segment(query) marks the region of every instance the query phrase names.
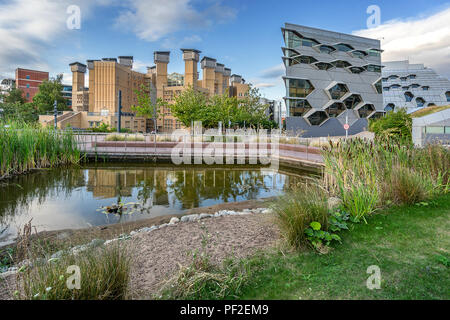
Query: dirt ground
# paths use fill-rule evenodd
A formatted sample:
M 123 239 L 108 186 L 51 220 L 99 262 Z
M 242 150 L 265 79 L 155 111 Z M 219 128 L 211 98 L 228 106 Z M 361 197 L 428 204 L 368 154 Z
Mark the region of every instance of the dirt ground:
M 186 265 L 190 264 L 191 252 L 202 249 L 202 236 L 209 234 L 210 238 L 206 249 L 213 261 L 219 263 L 225 258 L 233 256 L 238 257 L 245 257 L 258 250 L 274 244 L 278 238 L 278 231 L 266 214 L 254 214 L 242 216 L 229 216 L 216 218 L 204 219 L 200 222 L 184 222 L 179 224 L 136 236 L 131 245 L 136 256 L 132 273 L 131 287 L 134 298 L 149 298 L 156 293 L 160 283 L 174 274 L 179 268 L 179 264 Z M 39 233 L 33 236 L 52 244 L 57 252 L 61 246 L 84 244 L 95 238 L 107 240 L 114 238 L 123 233 L 127 233 L 142 228 L 169 222 L 172 216 L 164 216 L 127 223 L 75 230 L 71 229 Z M 228 210 L 241 211 L 245 209 L 268 207 L 272 198 L 230 203 L 225 203 L 217 205 L 186 210 L 184 214 L 207 213 L 214 213 L 220 210 Z M 5 279 L 0 279 L 0 300 L 11 298 L 11 294 L 15 289 L 15 276 L 11 276 Z
M 179 265 L 187 266 L 192 260 L 192 256 L 195 251 L 200 252 L 206 251 L 212 262 L 218 264 L 229 257 L 240 258 L 248 256 L 260 249 L 264 249 L 276 245 L 279 235 L 277 229 L 267 214 L 253 214 L 242 216 L 228 216 L 216 218 L 205 219 L 198 221 L 181 223 L 148 233 L 139 234 L 133 241 L 134 261 L 131 276 L 131 292 L 133 298 L 142 299 L 148 299 L 158 292 L 163 282 L 173 276 L 179 269 Z M 203 239 L 208 239 L 205 246 L 201 243 Z

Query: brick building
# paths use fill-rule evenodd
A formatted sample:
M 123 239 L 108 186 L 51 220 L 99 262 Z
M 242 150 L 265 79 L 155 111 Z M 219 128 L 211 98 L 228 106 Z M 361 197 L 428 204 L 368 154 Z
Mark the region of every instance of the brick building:
M 32 102 L 33 97 L 36 95 L 39 90 L 39 85 L 44 81 L 49 79 L 49 73 L 47 72 L 27 69 L 17 68 L 15 72 L 16 89 L 21 89 L 24 93 L 24 97 L 27 102 Z

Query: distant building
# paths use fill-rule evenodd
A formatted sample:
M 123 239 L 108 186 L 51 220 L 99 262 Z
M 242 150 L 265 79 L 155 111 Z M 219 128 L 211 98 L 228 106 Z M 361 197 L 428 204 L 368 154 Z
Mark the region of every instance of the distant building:
M 0 95 L 7 95 L 11 89 L 15 88 L 15 80 L 13 79 L 3 79 L 0 83 Z M 3 102 L 1 96 L 0 98 L 0 103 Z
M 66 98 L 66 103 L 67 107 L 72 108 L 72 86 L 70 85 L 63 85 L 62 95 L 65 100 Z
M 346 134 L 344 126 L 347 122 L 350 126 L 348 134 L 355 134 L 368 128 L 368 118 L 382 116 L 384 112 L 381 79 L 382 70 L 380 41 L 356 36 L 286 23 L 282 29 L 285 45 L 282 49 L 283 54 L 282 58 L 286 68 L 286 74 L 283 78 L 286 86 L 286 95 L 285 99 L 287 112 L 286 125 L 286 130 L 306 137 L 329 136 L 342 136 Z
M 76 128 L 92 128 L 104 123 L 115 129 L 118 125 L 118 95 L 120 90 L 122 108 L 121 127 L 136 132 L 147 132 L 155 130 L 153 120 L 137 117 L 132 111 L 132 106 L 138 103 L 135 91 L 143 85 L 150 90 L 152 99 L 160 98 L 167 102 L 169 106 L 160 111 L 156 129 L 160 132 L 171 132 L 182 127 L 182 123 L 171 114 L 170 105 L 175 101 L 175 97 L 189 87 L 210 96 L 227 92 L 239 98 L 247 95 L 249 87 L 239 74 L 231 76 L 231 69 L 227 68 L 212 58 L 202 57 L 201 66 L 203 70 L 203 79 L 199 80 L 198 65 L 200 51 L 193 49 L 182 49 L 185 65 L 185 75 L 176 73 L 168 74 L 168 66 L 170 59 L 170 51 L 160 51 L 154 52 L 154 66 L 148 68 L 147 73 L 141 73 L 133 70 L 133 56 L 121 56 L 117 58 L 104 58 L 100 60 L 88 60 L 87 65 L 77 62 L 70 64 L 72 75 L 72 113 L 63 114 L 58 121 L 58 126 L 65 127 L 69 125 Z M 45 125 L 53 125 L 53 117 L 41 115 L 39 121 Z M 89 87 L 85 88 L 85 74 L 88 70 L 89 74 Z
M 447 79 L 438 75 L 434 70 L 426 67 L 422 64 L 410 64 L 408 60 L 402 61 L 383 62 L 384 68 L 382 73 L 383 77 L 382 81 L 383 87 L 384 111 L 391 111 L 401 108 L 406 108 L 409 113 L 424 107 L 436 105 L 437 106 L 450 105 L 450 81 Z
M 39 89 L 39 85 L 44 81 L 49 80 L 49 74 L 48 72 L 26 69 L 18 68 L 15 72 L 15 76 L 16 88 L 22 90 L 24 93 L 24 97 L 27 102 L 32 102 L 33 97 L 38 93 Z
M 419 147 L 422 147 L 428 144 L 432 144 L 437 143 L 445 145 L 450 147 L 450 108 L 448 108 L 443 110 L 436 112 L 420 117 L 413 117 L 412 128 L 412 138 L 415 145 Z

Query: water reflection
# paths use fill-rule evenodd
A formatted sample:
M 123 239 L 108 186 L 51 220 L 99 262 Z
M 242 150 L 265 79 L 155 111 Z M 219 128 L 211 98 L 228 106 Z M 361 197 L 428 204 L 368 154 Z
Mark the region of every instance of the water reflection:
M 202 206 L 274 196 L 283 192 L 299 182 L 302 177 L 280 172 L 261 171 L 257 168 L 229 168 L 193 167 L 185 168 L 166 165 L 160 166 L 121 164 L 109 164 L 107 165 L 65 169 L 49 170 L 16 178 L 0 185 L 0 244 L 11 241 L 19 228 L 31 218 L 38 231 L 85 227 L 123 222 L 169 214 L 179 213 L 186 209 Z M 132 215 L 104 214 L 96 209 L 116 204 L 129 202 L 138 203 L 138 208 Z

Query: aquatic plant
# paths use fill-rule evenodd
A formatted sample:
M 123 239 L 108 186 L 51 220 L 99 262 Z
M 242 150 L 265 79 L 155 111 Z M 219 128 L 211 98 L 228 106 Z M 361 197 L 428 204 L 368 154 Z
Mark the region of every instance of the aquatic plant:
M 22 122 L 12 121 L 7 122 L 0 122 L 0 179 L 11 175 L 24 173 L 33 169 L 53 167 L 62 165 L 78 163 L 80 159 L 81 155 L 74 137 L 71 131 L 63 131 L 44 128 L 37 124 L 30 124 Z

